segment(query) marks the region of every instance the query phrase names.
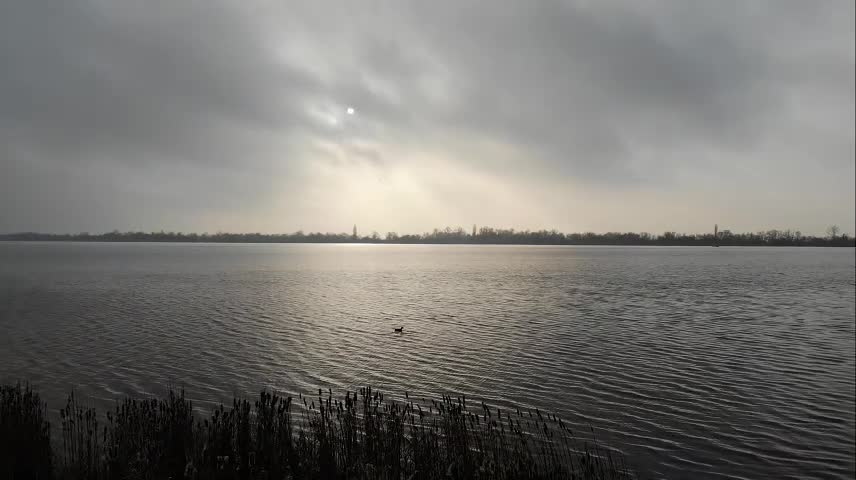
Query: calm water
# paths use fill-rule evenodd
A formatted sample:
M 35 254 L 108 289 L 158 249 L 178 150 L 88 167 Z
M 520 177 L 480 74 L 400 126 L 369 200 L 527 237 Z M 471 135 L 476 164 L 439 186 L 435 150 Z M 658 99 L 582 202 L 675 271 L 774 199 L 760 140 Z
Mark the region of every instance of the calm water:
M 56 409 L 72 387 L 95 403 L 110 403 L 119 395 L 145 395 L 162 392 L 166 384 L 183 385 L 199 405 L 254 393 L 264 386 L 291 393 L 331 386 L 334 392 L 369 384 L 395 394 L 462 393 L 497 404 L 545 408 L 581 425 L 591 421 L 602 440 L 622 450 L 643 476 L 675 478 L 852 478 L 854 474 L 854 317 L 854 253 L 853 249 L 653 248 L 447 246 L 0 243 L 0 381 L 31 379 Z M 406 327 L 403 336 L 391 333 L 396 326 Z

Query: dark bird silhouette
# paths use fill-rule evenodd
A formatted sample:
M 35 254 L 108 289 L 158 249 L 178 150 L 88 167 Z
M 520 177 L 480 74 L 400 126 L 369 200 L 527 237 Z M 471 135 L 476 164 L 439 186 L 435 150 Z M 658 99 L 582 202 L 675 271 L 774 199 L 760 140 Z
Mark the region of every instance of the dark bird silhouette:
M 394 332 L 398 333 L 402 333 L 403 331 L 403 327 L 398 327 L 400 328 L 394 328 Z

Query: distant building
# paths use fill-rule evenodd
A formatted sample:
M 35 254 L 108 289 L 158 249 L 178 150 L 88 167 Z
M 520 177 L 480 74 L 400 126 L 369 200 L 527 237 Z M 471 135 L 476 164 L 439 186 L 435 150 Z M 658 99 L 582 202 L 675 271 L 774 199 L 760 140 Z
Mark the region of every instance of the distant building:
M 352 237 L 353 239 L 357 239 L 358 237 L 358 233 L 356 224 L 354 224 L 353 229 Z

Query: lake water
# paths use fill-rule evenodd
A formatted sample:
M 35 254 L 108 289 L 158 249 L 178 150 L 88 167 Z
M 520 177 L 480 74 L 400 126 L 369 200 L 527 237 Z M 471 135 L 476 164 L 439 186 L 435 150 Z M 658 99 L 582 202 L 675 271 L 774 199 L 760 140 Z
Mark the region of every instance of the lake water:
M 263 387 L 306 393 L 329 387 L 336 393 L 369 384 L 395 395 L 435 396 L 440 393 L 461 393 L 502 406 L 536 407 L 556 413 L 578 425 L 593 424 L 600 439 L 623 452 L 644 477 L 689 478 L 854 478 L 854 372 L 855 274 L 854 249 L 468 246 L 0 243 L 0 381 L 32 380 L 55 411 L 72 388 L 95 404 L 110 405 L 118 396 L 159 394 L 168 384 L 183 386 L 198 405 L 231 400 L 233 394 L 253 395 Z

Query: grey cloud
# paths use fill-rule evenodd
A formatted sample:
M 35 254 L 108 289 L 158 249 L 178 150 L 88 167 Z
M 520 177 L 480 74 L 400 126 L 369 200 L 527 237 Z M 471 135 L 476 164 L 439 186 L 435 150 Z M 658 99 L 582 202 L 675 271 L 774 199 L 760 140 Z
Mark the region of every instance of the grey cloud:
M 355 99 L 384 122 L 406 130 L 467 132 L 525 147 L 532 153 L 527 171 L 539 168 L 607 183 L 630 183 L 660 178 L 676 166 L 667 162 L 649 163 L 632 161 L 637 146 L 667 150 L 713 149 L 723 151 L 751 151 L 781 115 L 788 89 L 801 82 L 815 82 L 806 72 L 817 71 L 818 55 L 790 55 L 790 50 L 805 40 L 792 30 L 809 14 L 824 20 L 839 13 L 807 8 L 801 4 L 764 4 L 753 11 L 733 2 L 719 3 L 715 8 L 701 2 L 655 4 L 640 12 L 635 2 L 607 4 L 558 2 L 541 2 L 537 6 L 518 2 L 413 2 L 409 8 L 381 22 L 386 39 L 373 35 L 356 40 L 363 55 L 356 63 L 365 71 L 388 81 L 408 103 L 402 106 L 373 94 L 357 81 L 337 85 L 337 96 Z M 427 73 L 413 58 L 425 48 L 453 74 L 449 87 L 456 92 L 453 108 L 439 108 L 418 90 L 419 78 Z M 852 63 L 837 53 L 824 63 L 828 71 L 816 75 L 836 90 L 834 96 L 851 95 Z M 848 32 L 810 32 L 820 38 L 820 51 L 826 52 Z M 336 18 L 317 26 L 340 25 L 347 20 Z M 336 35 L 332 29 L 318 35 Z
M 606 12 L 594 8 L 547 2 L 536 8 L 514 1 L 487 9 L 475 9 L 462 13 L 450 8 L 437 10 L 447 12 L 432 34 L 454 61 L 456 70 L 466 75 L 470 89 L 457 119 L 464 125 L 548 152 L 555 162 L 575 174 L 592 175 L 604 173 L 611 177 L 621 174 L 621 165 L 634 154 L 630 151 L 635 143 L 672 146 L 690 142 L 731 145 L 751 142 L 765 122 L 776 110 L 777 86 L 766 57 L 752 50 L 752 45 L 726 30 L 696 31 L 687 29 L 706 26 L 698 11 L 673 19 L 684 31 L 671 38 L 659 30 L 653 19 L 639 16 L 633 11 L 616 9 Z M 650 173 L 658 173 L 659 165 L 646 165 Z
M 8 209 L 0 227 L 53 229 L 102 228 L 126 225 L 159 224 L 135 219 L 142 216 L 174 219 L 190 219 L 210 210 L 253 209 L 288 180 L 271 180 L 272 164 L 280 175 L 300 168 L 284 146 L 306 119 L 297 101 L 313 84 L 301 73 L 279 64 L 268 54 L 267 37 L 255 27 L 250 13 L 229 3 L 119 2 L 57 2 L 52 1 L 6 2 L 0 9 L 0 106 L 0 136 L 6 146 L 1 164 L 8 182 L 0 195 Z M 257 172 L 248 180 L 246 172 Z
M 106 151 L 114 162 L 130 156 L 129 150 L 145 152 L 147 157 L 176 156 L 184 158 L 211 157 L 221 149 L 229 150 L 229 140 L 221 142 L 221 130 L 238 125 L 244 128 L 280 128 L 295 120 L 288 94 L 306 82 L 295 73 L 274 66 L 265 55 L 263 41 L 241 12 L 213 2 L 177 7 L 171 2 L 135 8 L 125 2 L 36 2 L 13 2 L 7 7 L 0 35 L 0 60 L 6 67 L 0 81 L 4 104 L 0 118 L 0 125 L 52 154 L 72 160 L 77 156 L 87 158 Z
M 783 182 L 792 186 L 808 175 L 815 184 L 832 178 L 840 204 L 853 199 L 854 186 L 841 179 L 853 170 L 853 2 L 565 2 L 469 1 L 403 2 L 144 2 L 13 0 L 0 5 L 0 166 L 4 171 L 0 198 L 6 205 L 0 229 L 72 229 L 72 224 L 120 226 L 126 217 L 145 217 L 144 223 L 194 224 L 194 219 L 223 213 L 223 218 L 271 208 L 276 199 L 290 198 L 296 207 L 320 160 L 345 170 L 360 162 L 382 171 L 402 162 L 385 146 L 442 152 L 470 170 L 525 184 L 576 182 L 596 185 L 620 195 L 638 188 L 677 189 L 687 178 L 709 178 L 730 186 L 738 175 L 778 171 Z M 462 145 L 506 144 L 521 157 L 514 163 Z M 324 115 L 340 115 L 347 104 L 357 107 L 357 118 L 325 123 Z M 276 228 L 298 228 L 301 218 L 296 214 Z M 440 197 L 453 203 L 455 186 L 448 185 Z M 827 172 L 806 162 L 821 156 Z M 478 203 L 463 185 L 459 197 Z M 541 217 L 562 217 L 546 207 Z M 402 230 L 402 225 L 380 225 L 376 228 Z M 852 217 L 852 205 L 839 209 Z

